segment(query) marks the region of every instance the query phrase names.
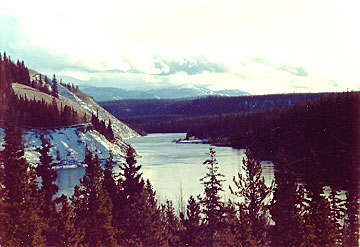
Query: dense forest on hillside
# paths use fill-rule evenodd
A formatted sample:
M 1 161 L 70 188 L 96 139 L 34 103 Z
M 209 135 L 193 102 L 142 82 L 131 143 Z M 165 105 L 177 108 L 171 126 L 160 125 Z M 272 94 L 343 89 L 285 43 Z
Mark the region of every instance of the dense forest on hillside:
M 56 99 L 59 98 L 58 91 L 58 84 L 55 74 L 51 82 L 48 77 L 38 74 L 37 80 L 31 80 L 28 69 L 25 65 L 23 61 L 14 63 L 8 55 L 4 52 L 3 56 L 0 52 L 0 120 L 3 122 L 13 122 L 20 126 L 24 127 L 37 128 L 42 127 L 51 128 L 63 126 L 67 126 L 84 123 L 91 122 L 96 130 L 103 135 L 109 140 L 113 140 L 114 136 L 110 120 L 106 126 L 105 120 L 100 120 L 97 115 L 92 115 L 91 119 L 87 119 L 86 115 L 79 116 L 76 110 L 71 106 L 64 104 L 59 104 Z M 30 87 L 36 89 L 53 97 L 53 100 L 50 104 L 43 99 L 29 98 L 26 96 L 16 95 L 11 86 L 12 83 L 19 83 Z M 60 85 L 72 92 L 79 92 L 78 87 L 73 84 L 60 82 Z
M 226 200 L 219 195 L 224 189 L 221 182 L 225 179 L 221 173 L 221 164 L 218 164 L 214 147 L 210 147 L 208 159 L 203 163 L 208 169 L 203 178 L 199 178 L 204 188 L 204 193 L 195 197 L 191 195 L 184 210 L 177 213 L 171 201 L 159 202 L 149 180 L 142 179 L 141 167 L 136 161 L 133 148 L 128 147 L 125 163 L 114 163 L 111 154 L 103 169 L 98 157 L 87 150 L 84 162 L 87 166 L 84 177 L 80 179 L 80 186 L 75 186 L 73 195 L 69 198 L 63 195 L 57 196 L 58 187 L 55 183 L 57 176 L 53 160 L 49 155 L 50 143 L 43 137 L 39 148 L 40 160 L 36 167 L 29 165 L 25 158 L 19 130 L 12 124 L 8 124 L 5 130 L 4 150 L 0 153 L 0 244 L 6 246 L 130 246 L 305 246 L 356 246 L 359 240 L 358 207 L 357 197 L 350 192 L 345 193 L 334 187 L 325 195 L 323 186 L 315 179 L 303 186 L 297 183 L 291 167 L 285 157 L 280 155 L 280 168 L 277 172 L 275 182 L 270 187 L 265 184 L 260 163 L 248 149 L 242 165 L 245 174 L 234 174 L 234 183 L 231 187 L 232 200 Z M 315 155 L 311 159 L 314 169 L 319 165 Z M 113 167 L 120 166 L 121 174 L 114 174 Z M 314 178 L 318 175 L 319 168 L 314 170 Z
M 55 99 L 58 98 L 57 80 L 54 74 L 51 86 L 48 78 L 45 76 L 43 82 L 41 74 L 38 81 L 30 80 L 29 72 L 23 61 L 21 62 L 14 63 L 8 55 L 4 52 L 3 56 L 0 52 L 0 77 L 1 121 L 14 122 L 20 126 L 29 127 L 54 127 L 70 125 L 86 122 L 86 116 L 78 116 L 78 113 L 71 107 L 67 105 L 61 106 L 59 107 Z M 53 102 L 50 104 L 41 99 L 30 99 L 26 97 L 17 96 L 12 89 L 11 84 L 17 82 L 36 89 L 42 92 L 50 95 L 54 97 Z
M 164 100 L 122 100 L 105 102 L 101 102 L 101 105 L 115 116 L 121 118 L 135 116 L 170 115 L 177 115 L 180 117 L 187 117 L 203 115 L 238 113 L 266 110 L 302 103 L 321 98 L 329 94 L 327 93 L 300 93 L 298 94 L 284 94 L 270 95 L 248 96 L 231 97 L 215 96 L 211 96 L 194 99 Z
M 151 133 L 186 132 L 188 136 L 194 136 L 200 139 L 209 139 L 214 145 L 225 145 L 242 148 L 250 147 L 261 159 L 276 160 L 278 152 L 284 152 L 290 162 L 296 166 L 299 174 L 303 173 L 307 170 L 311 171 L 304 161 L 304 155 L 312 152 L 316 152 L 324 172 L 320 178 L 327 183 L 341 184 L 345 187 L 351 186 L 352 176 L 357 175 L 359 148 L 359 127 L 360 98 L 359 93 L 352 92 L 325 94 L 277 95 L 230 98 L 212 97 L 189 101 L 165 101 L 161 102 L 153 101 L 145 102 L 139 101 L 109 102 L 103 104 L 110 110 L 117 112 L 129 111 L 128 115 L 136 113 L 145 115 L 122 117 L 120 119 L 139 131 Z M 150 113 L 159 113 L 159 115 L 149 115 L 145 113 L 148 108 Z M 245 102 L 249 102 L 253 99 L 252 104 L 247 104 L 248 108 L 243 108 Z M 289 105 L 290 101 L 299 103 Z M 277 102 L 269 105 L 265 105 L 270 102 Z M 245 98 L 240 102 L 239 98 Z M 297 165 L 301 161 L 301 165 Z

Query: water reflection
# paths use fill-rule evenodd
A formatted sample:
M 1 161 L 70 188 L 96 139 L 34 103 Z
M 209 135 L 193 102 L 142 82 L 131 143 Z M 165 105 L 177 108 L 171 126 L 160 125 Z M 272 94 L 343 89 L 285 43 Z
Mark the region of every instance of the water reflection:
M 158 198 L 162 201 L 168 199 L 174 201 L 174 205 L 178 205 L 181 197 L 186 202 L 190 195 L 197 195 L 203 193 L 203 187 L 200 180 L 206 173 L 206 168 L 203 162 L 209 158 L 209 145 L 205 144 L 175 144 L 172 140 L 186 137 L 185 134 L 173 133 L 169 134 L 151 134 L 147 136 L 138 138 L 127 139 L 126 142 L 133 146 L 141 158 L 137 158 L 139 164 L 143 165 L 141 171 L 145 179 L 149 179 L 157 193 Z M 216 147 L 217 159 L 219 163 L 219 172 L 225 175 L 224 190 L 225 188 L 224 196 L 229 197 L 228 185 L 233 185 L 232 179 L 238 172 L 242 172 L 241 165 L 245 154 L 245 150 L 235 149 L 228 147 Z M 84 175 L 84 168 L 75 168 L 73 169 L 63 169 L 58 171 L 59 176 L 57 182 L 60 188 L 59 194 L 63 193 L 67 195 L 72 195 L 74 186 L 79 183 L 79 178 Z M 269 185 L 274 178 L 274 170 L 272 162 L 262 162 L 263 172 L 266 183 Z

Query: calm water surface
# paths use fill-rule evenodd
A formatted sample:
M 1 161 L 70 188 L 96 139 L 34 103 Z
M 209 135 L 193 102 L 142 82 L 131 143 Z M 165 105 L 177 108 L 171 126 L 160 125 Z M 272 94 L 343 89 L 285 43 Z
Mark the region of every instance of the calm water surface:
M 169 134 L 149 134 L 148 136 L 129 139 L 125 141 L 132 145 L 140 157 L 137 160 L 142 167 L 140 171 L 143 173 L 143 177 L 150 180 L 157 193 L 157 196 L 162 202 L 167 199 L 172 200 L 178 206 L 181 196 L 186 202 L 190 195 L 197 195 L 203 193 L 203 187 L 200 180 L 206 173 L 206 168 L 203 162 L 209 158 L 209 144 L 177 144 L 172 140 L 186 137 L 185 134 L 177 133 L 171 133 Z M 243 158 L 245 154 L 245 150 L 235 149 L 228 147 L 216 147 L 216 157 L 219 163 L 219 172 L 225 175 L 224 190 L 225 188 L 224 196 L 228 198 L 229 194 L 228 186 L 233 184 L 232 179 L 237 173 L 242 171 L 241 166 Z M 79 178 L 84 175 L 85 168 L 75 168 L 71 169 L 59 169 L 58 176 L 59 194 L 72 195 L 74 186 L 79 183 Z M 262 162 L 263 174 L 267 183 L 270 184 L 274 177 L 274 171 L 272 162 Z

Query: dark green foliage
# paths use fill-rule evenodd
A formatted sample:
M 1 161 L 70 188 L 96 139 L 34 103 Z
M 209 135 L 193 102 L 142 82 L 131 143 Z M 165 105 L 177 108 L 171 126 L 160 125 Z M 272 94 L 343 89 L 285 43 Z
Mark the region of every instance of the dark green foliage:
M 248 149 L 246 155 L 246 161 L 244 158 L 242 167 L 245 172 L 245 175 L 238 173 L 238 180 L 233 178 L 236 188 L 236 190 L 231 189 L 232 194 L 238 197 L 239 202 L 237 203 L 240 214 L 242 214 L 243 220 L 242 224 L 247 224 L 249 235 L 248 234 L 249 244 L 255 244 L 262 246 L 268 244 L 268 231 L 269 227 L 268 208 L 266 205 L 266 201 L 273 191 L 273 185 L 269 187 L 265 184 L 264 176 L 262 178 L 262 169 L 260 163 Z
M 279 160 L 278 168 L 275 175 L 275 179 L 276 185 L 273 198 L 270 209 L 270 213 L 275 224 L 271 230 L 271 246 L 305 246 L 304 239 L 306 236 L 304 230 L 304 226 L 302 214 L 302 206 L 304 202 L 304 197 L 303 199 L 301 190 L 298 186 L 295 175 L 284 156 L 280 156 Z
M 82 123 L 84 119 L 77 116 L 77 112 L 71 107 L 67 105 L 63 107 L 58 107 L 54 99 L 53 104 L 49 104 L 43 100 L 29 99 L 25 95 L 24 97 L 15 95 L 11 87 L 11 83 L 20 83 L 37 89 L 45 93 L 58 97 L 57 88 L 57 82 L 54 74 L 52 93 L 49 90 L 49 78 L 40 76 L 40 80 L 30 82 L 29 72 L 23 62 L 18 61 L 16 64 L 12 62 L 10 58 L 4 53 L 4 57 L 0 56 L 0 120 L 12 121 L 20 126 L 33 127 L 55 127 Z M 41 79 L 44 78 L 45 82 Z
M 73 84 L 67 83 L 62 83 L 62 82 L 61 80 L 60 85 L 61 85 L 66 88 L 71 92 L 75 93 L 79 91 L 79 88 L 77 84 L 76 86 L 72 83 Z
M 40 232 L 45 228 L 38 210 L 43 204 L 42 198 L 37 191 L 38 186 L 36 180 L 35 172 L 29 165 L 23 156 L 24 152 L 21 141 L 21 137 L 18 130 L 9 123 L 5 131 L 5 140 L 4 149 L 1 153 L 1 163 L 3 167 L 4 176 L 2 192 L 0 219 L 0 244 L 6 246 L 23 245 L 27 246 L 34 245 L 43 245 L 46 241 Z
M 104 120 L 99 120 L 99 119 L 98 115 L 96 115 L 92 114 L 91 121 L 92 124 L 97 131 L 102 134 L 110 141 L 114 140 L 114 134 L 111 126 L 111 122 L 109 118 L 109 120 L 107 128 Z
M 317 101 L 310 102 L 306 104 L 298 105 L 278 113 L 266 113 L 271 116 L 262 123 L 255 124 L 249 131 L 238 131 L 233 137 L 233 145 L 243 147 L 248 146 L 255 152 L 257 156 L 262 157 L 276 161 L 276 154 L 282 152 L 287 156 L 290 163 L 296 162 L 295 165 L 303 168 L 302 173 L 312 173 L 312 169 L 311 164 L 304 159 L 304 155 L 314 152 L 318 155 L 318 160 L 323 173 L 317 179 L 332 186 L 341 187 L 344 189 L 350 189 L 352 177 L 358 177 L 356 170 L 358 166 L 357 161 L 353 158 L 358 157 L 357 143 L 356 139 L 358 124 L 358 115 L 360 103 L 360 94 L 356 92 L 347 92 L 332 95 Z
M 344 195 L 341 195 L 341 191 L 337 188 L 331 188 L 330 194 L 328 198 L 329 203 L 330 201 L 331 222 L 331 223 L 335 228 L 336 244 L 340 245 L 343 241 L 344 235 L 344 223 L 343 223 L 345 219 L 346 207 L 345 209 L 346 200 L 341 198 Z
M 208 170 L 205 176 L 201 180 L 204 187 L 205 196 L 201 199 L 201 204 L 203 207 L 202 213 L 204 214 L 205 232 L 205 244 L 213 246 L 216 242 L 216 233 L 218 229 L 220 229 L 223 218 L 224 212 L 224 205 L 219 194 L 223 190 L 222 185 L 223 179 L 220 179 L 225 176 L 218 172 L 219 167 L 216 158 L 216 153 L 214 147 L 210 145 L 209 154 L 210 158 L 203 163 L 206 165 Z
M 122 179 L 121 184 L 121 189 L 119 193 L 119 201 L 115 206 L 121 222 L 117 222 L 116 226 L 118 230 L 117 239 L 119 244 L 126 245 L 159 245 L 163 244 L 164 238 L 161 226 L 162 225 L 160 212 L 156 204 L 155 195 L 149 182 L 145 185 L 141 173 L 139 173 L 141 166 L 137 165 L 136 166 L 135 151 L 130 145 L 127 151 L 126 161 L 121 168 L 121 175 Z
M 52 94 L 51 92 L 52 96 L 53 96 L 57 98 L 58 98 L 58 91 L 57 80 L 55 74 L 53 75 L 52 84 Z
M 75 227 L 75 218 L 73 212 L 72 214 L 73 209 L 69 203 L 68 198 L 63 195 L 56 199 L 59 208 L 58 212 L 57 233 L 51 237 L 56 238 L 56 242 L 52 246 L 76 246 L 80 243 L 84 241 L 84 237 L 83 233 L 79 228 Z
M 359 221 L 359 207 L 360 209 L 359 196 L 357 190 L 353 189 L 354 190 L 349 190 L 346 194 L 346 205 L 345 203 L 346 209 L 344 227 L 343 234 L 343 238 L 342 240 L 345 245 L 350 246 L 354 246 L 358 245 L 359 241 L 360 222 Z
M 45 215 L 50 216 L 52 212 L 55 212 L 55 204 L 53 200 L 53 196 L 58 192 L 58 187 L 55 183 L 57 177 L 57 173 L 54 169 L 55 163 L 53 163 L 53 157 L 49 155 L 49 153 L 51 146 L 50 142 L 42 135 L 40 138 L 42 143 L 42 147 L 37 150 L 40 154 L 40 162 L 35 169 L 37 176 L 41 178 L 41 186 L 40 191 L 43 195 L 45 200 L 44 207 L 44 211 Z
M 43 233 L 46 237 L 47 241 L 47 245 L 52 246 L 58 244 L 57 239 L 57 230 L 58 214 L 57 214 L 55 202 L 53 198 L 58 191 L 58 187 L 55 183 L 57 176 L 57 172 L 52 168 L 57 164 L 54 164 L 52 156 L 49 156 L 50 147 L 51 147 L 49 140 L 46 140 L 44 136 L 41 136 L 42 146 L 37 150 L 40 154 L 40 162 L 35 169 L 37 177 L 41 178 L 41 188 L 39 189 L 39 193 L 44 202 L 40 210 L 42 216 L 46 225 L 46 228 Z
M 91 152 L 87 150 L 86 153 L 85 162 L 87 166 L 84 177 L 80 181 L 80 186 L 75 187 L 74 195 L 71 200 L 73 205 L 75 214 L 76 214 L 75 227 L 84 232 L 84 240 L 80 243 L 92 246 L 113 245 L 117 242 L 114 237 L 115 233 L 112 223 L 112 202 L 103 184 L 103 171 L 100 165 L 100 162 L 97 155 L 93 156 Z
M 180 223 L 179 219 L 175 214 L 175 210 L 173 206 L 171 201 L 167 200 L 165 205 L 163 205 L 163 210 L 164 218 L 163 222 L 165 223 L 165 227 L 164 233 L 166 237 L 167 241 L 167 245 L 172 246 L 176 246 L 181 245 L 181 240 L 180 235 L 181 237 L 182 226 Z
M 201 213 L 200 202 L 201 198 L 198 196 L 197 200 L 192 196 L 191 195 L 187 205 L 186 216 L 182 215 L 180 215 L 181 220 L 184 227 L 184 230 L 182 234 L 182 242 L 184 245 L 191 246 L 196 246 L 200 244 L 201 222 Z
M 8 103 L 11 107 L 8 112 L 7 116 L 9 120 L 16 122 L 21 126 L 32 127 L 36 128 L 39 127 L 55 127 L 72 125 L 82 123 L 82 118 L 78 117 L 77 112 L 71 107 L 67 105 L 59 107 L 57 105 L 55 98 L 51 104 L 49 104 L 43 100 L 29 99 L 26 97 L 18 96 L 11 92 L 7 99 Z

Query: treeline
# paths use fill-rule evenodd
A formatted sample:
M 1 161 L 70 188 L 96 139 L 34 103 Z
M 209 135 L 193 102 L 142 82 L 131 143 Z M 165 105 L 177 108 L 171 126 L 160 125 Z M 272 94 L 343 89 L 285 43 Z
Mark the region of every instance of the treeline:
M 97 115 L 92 114 L 91 121 L 91 122 L 95 129 L 96 130 L 103 135 L 110 141 L 114 140 L 115 138 L 112 128 L 111 124 L 111 120 L 109 119 L 107 127 L 104 120 L 100 120 L 98 116 L 98 112 L 97 111 Z
M 54 74 L 51 84 L 47 76 L 43 77 L 40 73 L 38 80 L 30 80 L 29 72 L 23 61 L 14 63 L 8 55 L 4 52 L 3 56 L 0 52 L 0 120 L 8 122 L 12 122 L 23 127 L 56 127 L 77 124 L 87 122 L 86 116 L 79 116 L 76 110 L 72 106 L 59 104 L 56 99 L 58 96 L 57 80 Z M 44 99 L 38 100 L 34 98 L 30 99 L 26 96 L 16 95 L 10 84 L 16 82 L 39 90 L 54 97 L 52 103 L 48 103 Z
M 60 86 L 61 85 L 66 88 L 71 92 L 75 93 L 79 91 L 79 87 L 78 85 L 74 85 L 74 83 L 66 83 L 60 82 Z
M 342 93 L 332 94 L 317 100 L 311 101 L 293 106 L 276 108 L 265 110 L 237 113 L 204 115 L 196 116 L 174 115 L 138 116 L 121 118 L 125 123 L 129 124 L 132 128 L 150 133 L 156 133 L 186 132 L 188 136 L 194 136 L 200 139 L 208 139 L 214 144 L 243 148 L 248 147 L 252 149 L 258 157 L 275 161 L 278 152 L 284 152 L 290 162 L 296 166 L 298 175 L 307 172 L 311 172 L 311 166 L 305 165 L 304 154 L 312 152 L 318 153 L 323 173 L 320 178 L 323 182 L 341 184 L 345 187 L 353 186 L 353 178 L 357 173 L 359 154 L 358 148 L 359 142 L 359 127 L 360 97 L 358 92 L 346 92 Z
M 255 122 L 246 118 L 242 119 L 241 122 L 232 124 L 233 131 L 229 133 L 228 137 L 230 138 L 232 146 L 243 147 L 249 147 L 256 153 L 258 157 L 263 157 L 274 160 L 276 159 L 276 154 L 281 151 L 285 153 L 291 163 L 296 167 L 306 173 L 312 173 L 312 166 L 306 162 L 304 155 L 313 152 L 317 153 L 323 174 L 317 179 L 321 179 L 328 184 L 333 184 L 342 185 L 347 188 L 357 186 L 358 176 L 359 145 L 360 107 L 360 94 L 355 92 L 347 92 L 335 95 L 330 95 L 325 98 L 305 104 L 301 104 L 277 113 L 272 112 L 267 113 L 269 117 L 261 122 Z M 244 128 L 244 122 L 252 123 L 250 127 Z
M 87 122 L 86 114 L 79 116 L 77 112 L 74 108 L 67 105 L 62 105 L 58 106 L 58 103 L 54 97 L 51 104 L 47 103 L 44 99 L 39 100 L 33 99 L 29 99 L 26 97 L 18 96 L 11 92 L 8 99 L 9 105 L 10 106 L 7 111 L 7 121 L 14 122 L 18 125 L 25 127 L 30 127 L 34 128 L 43 127 L 54 127 L 65 126 L 83 123 Z
M 270 186 L 266 185 L 262 176 L 261 164 L 249 150 L 243 162 L 244 173 L 233 178 L 234 184 L 231 189 L 232 200 L 226 200 L 221 197 L 222 185 L 224 178 L 220 171 L 214 148 L 210 148 L 209 157 L 204 163 L 207 168 L 207 174 L 200 180 L 204 188 L 204 194 L 196 197 L 191 196 L 184 211 L 178 216 L 170 200 L 161 205 L 156 199 L 155 193 L 149 181 L 144 181 L 140 172 L 141 166 L 136 163 L 133 149 L 129 146 L 124 164 L 116 164 L 110 155 L 104 170 L 100 165 L 99 158 L 87 150 L 85 158 L 86 169 L 84 177 L 80 179 L 80 185 L 74 188 L 74 195 L 68 199 L 66 196 L 54 197 L 59 189 L 55 183 L 57 175 L 53 168 L 55 164 L 49 155 L 50 143 L 42 136 L 42 144 L 39 148 L 40 161 L 36 168 L 29 165 L 25 159 L 20 134 L 10 125 L 6 128 L 4 149 L 1 153 L 0 220 L 0 244 L 6 246 L 76 246 L 80 245 L 93 246 L 241 246 L 357 246 L 359 241 L 358 206 L 357 198 L 350 193 L 340 197 L 339 189 L 333 188 L 325 197 L 323 187 L 313 179 L 311 184 L 298 185 L 291 168 L 285 158 L 280 155 L 281 165 L 276 174 L 276 181 Z M 314 168 L 319 167 L 315 155 L 308 157 L 312 160 Z M 120 175 L 115 175 L 113 169 L 115 165 L 120 167 Z M 314 169 L 314 179 L 319 169 Z
M 328 95 L 328 93 L 299 93 L 297 94 L 281 94 L 269 95 L 247 96 L 230 97 L 216 96 L 211 96 L 189 100 L 190 99 L 170 100 L 122 100 L 105 102 L 101 102 L 101 105 L 115 116 L 119 118 L 135 116 L 170 115 L 176 115 L 190 117 L 192 116 L 222 114 L 248 112 L 257 111 L 290 106 L 296 104 L 318 99 Z
M 25 65 L 23 60 L 21 63 L 18 59 L 16 63 L 11 60 L 10 56 L 7 56 L 5 51 L 2 55 L 0 52 L 0 89 L 1 91 L 5 91 L 9 87 L 10 83 L 16 82 L 21 83 L 28 85 L 30 85 L 30 78 L 28 69 Z

